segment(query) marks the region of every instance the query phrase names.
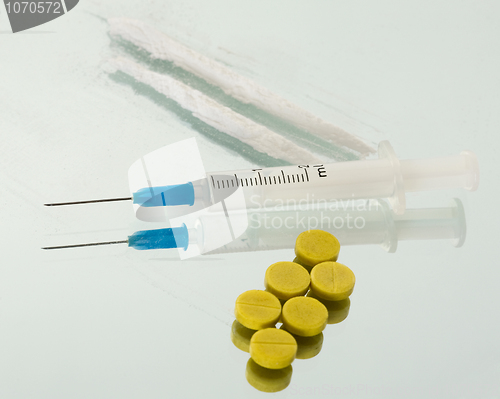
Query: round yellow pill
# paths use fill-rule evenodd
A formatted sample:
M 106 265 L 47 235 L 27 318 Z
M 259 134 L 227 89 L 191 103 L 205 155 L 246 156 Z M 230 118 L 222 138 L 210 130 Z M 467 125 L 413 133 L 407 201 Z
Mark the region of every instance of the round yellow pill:
M 287 300 L 293 297 L 303 295 L 308 291 L 310 282 L 310 276 L 306 269 L 300 265 L 293 262 L 283 261 L 272 264 L 266 271 L 265 276 L 265 284 L 266 290 L 270 292 L 280 299 Z
M 281 311 L 281 305 L 278 299 L 272 294 L 268 292 L 260 290 L 251 290 L 243 293 L 237 298 L 235 308 L 235 317 L 242 325 L 250 329 L 257 330 L 275 326 L 280 317 Z
M 309 230 L 301 233 L 297 238 L 295 246 L 295 253 L 301 264 L 309 266 L 314 266 L 319 263 L 327 261 L 336 261 L 338 257 L 340 249 L 340 244 L 336 237 L 326 231 L 318 230 Z
M 250 356 L 256 363 L 263 367 L 271 369 L 281 369 L 290 365 L 295 358 L 297 350 L 297 343 L 291 334 L 286 331 L 273 328 L 268 328 L 256 332 L 252 337 L 250 343 Z
M 318 297 L 332 301 L 339 301 L 348 298 L 353 291 L 355 283 L 355 277 L 353 272 L 346 266 L 337 262 L 324 262 L 316 265 L 311 272 L 311 289 Z
M 294 297 L 287 301 L 283 307 L 282 315 L 283 325 L 284 328 L 294 334 L 307 337 L 316 335 L 323 331 L 326 326 L 328 318 L 328 312 L 326 308 L 321 302 L 316 299 L 308 297 Z
M 269 369 L 258 365 L 251 357 L 247 363 L 246 372 L 246 379 L 253 387 L 263 392 L 278 392 L 286 388 L 290 384 L 293 370 L 291 365 L 281 369 Z
M 248 328 L 244 326 L 235 319 L 232 325 L 231 332 L 230 336 L 233 343 L 239 349 L 248 353 L 249 352 L 250 342 L 251 338 L 256 331 Z

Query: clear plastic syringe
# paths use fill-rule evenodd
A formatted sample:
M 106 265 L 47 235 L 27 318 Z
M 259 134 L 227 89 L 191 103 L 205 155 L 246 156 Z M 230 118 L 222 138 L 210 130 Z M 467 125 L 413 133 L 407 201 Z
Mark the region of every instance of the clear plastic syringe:
M 168 249 L 178 248 L 182 249 L 181 254 L 195 246 L 196 254 L 210 254 L 240 252 L 248 252 L 292 248 L 298 235 L 306 229 L 319 229 L 328 231 L 336 236 L 342 246 L 378 244 L 388 252 L 395 252 L 399 241 L 408 240 L 425 240 L 450 239 L 455 246 L 460 247 L 465 240 L 466 230 L 465 214 L 461 201 L 455 198 L 449 207 L 439 208 L 408 209 L 404 215 L 395 215 L 383 200 L 358 201 L 347 209 L 333 211 L 328 208 L 307 210 L 287 210 L 263 212 L 251 211 L 244 217 L 248 219 L 248 227 L 242 235 L 229 242 L 220 239 L 220 227 L 226 216 L 214 213 L 204 214 L 193 223 L 171 228 L 138 231 L 129 236 L 127 240 L 46 247 L 42 249 L 56 249 L 127 243 L 129 247 L 139 250 Z
M 470 191 L 476 190 L 479 182 L 479 167 L 475 154 L 470 151 L 462 151 L 459 155 L 436 158 L 413 160 L 399 160 L 388 141 L 382 141 L 378 148 L 378 159 L 331 163 L 332 164 L 308 164 L 280 167 L 207 173 L 206 178 L 181 184 L 161 186 L 143 187 L 132 193 L 132 197 L 72 202 L 44 204 L 50 206 L 130 200 L 141 207 L 162 207 L 175 206 L 180 215 L 209 207 L 231 196 L 236 190 L 241 189 L 245 200 L 239 208 L 268 210 L 276 207 L 323 203 L 334 200 L 375 199 L 387 198 L 396 214 L 403 214 L 406 207 L 405 193 L 447 188 L 463 188 Z
M 395 252 L 399 241 L 434 240 L 449 239 L 455 247 L 463 246 L 466 234 L 466 221 L 464 209 L 461 201 L 455 197 L 447 207 L 407 209 L 403 215 L 395 215 L 384 200 L 355 201 L 345 208 L 332 211 L 327 207 L 303 211 L 291 210 L 272 211 L 268 212 L 250 211 L 248 215 L 249 225 L 245 233 L 230 243 L 208 252 L 203 249 L 199 252 L 209 254 L 258 251 L 293 248 L 297 236 L 305 230 L 316 229 L 328 231 L 338 239 L 342 246 L 361 245 L 378 245 L 388 252 Z M 203 246 L 206 239 L 203 234 L 194 235 L 194 231 L 191 231 L 189 245 Z M 199 226 L 200 231 L 211 222 L 208 214 Z M 177 240 L 182 244 L 182 239 Z
M 387 198 L 396 214 L 403 214 L 406 207 L 405 193 L 447 188 L 463 188 L 470 191 L 476 190 L 479 182 L 479 168 L 475 154 L 470 151 L 464 151 L 455 156 L 414 160 L 399 160 L 388 141 L 384 141 L 379 144 L 378 153 L 379 159 L 320 164 L 299 165 L 258 169 L 207 173 L 207 178 L 183 184 L 158 187 L 146 187 L 132 194 L 133 202 L 145 207 L 188 205 L 199 209 L 208 207 L 226 198 L 241 187 L 245 200 L 245 206 L 250 209 L 268 209 L 281 206 L 295 206 L 341 199 L 362 199 Z

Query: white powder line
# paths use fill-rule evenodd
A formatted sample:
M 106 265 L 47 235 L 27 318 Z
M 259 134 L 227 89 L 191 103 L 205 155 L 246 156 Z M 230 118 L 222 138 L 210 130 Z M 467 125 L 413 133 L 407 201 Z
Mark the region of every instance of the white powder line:
M 193 113 L 194 116 L 213 127 L 251 146 L 256 150 L 275 158 L 287 161 L 293 164 L 298 163 L 321 163 L 322 161 L 306 150 L 278 134 L 222 105 L 204 94 L 169 76 L 151 71 L 137 63 L 122 57 L 110 59 L 108 66 L 115 70 L 119 70 L 131 76 L 137 80 L 153 88 L 176 102 L 183 108 Z
M 245 103 L 249 103 L 319 137 L 334 144 L 347 147 L 358 152 L 363 156 L 375 152 L 375 149 L 356 136 L 316 116 L 310 112 L 292 103 L 253 81 L 236 73 L 220 63 L 198 53 L 177 42 L 165 34 L 150 27 L 140 21 L 126 18 L 110 18 L 108 20 L 110 34 L 119 36 L 145 50 L 154 58 L 171 61 L 176 65 L 202 78 L 208 82 L 219 87 L 227 94 Z

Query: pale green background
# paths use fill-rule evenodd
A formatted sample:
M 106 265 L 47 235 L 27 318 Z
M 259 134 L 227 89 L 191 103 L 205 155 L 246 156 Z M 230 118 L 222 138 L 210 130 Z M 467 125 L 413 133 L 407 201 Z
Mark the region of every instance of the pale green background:
M 0 7 L 0 249 L 0 398 L 178 398 L 265 397 L 244 380 L 247 355 L 234 347 L 229 338 L 233 304 L 240 292 L 262 287 L 265 268 L 275 261 L 293 259 L 293 250 L 210 256 L 181 262 L 169 251 L 140 252 L 121 246 L 43 252 L 41 246 L 125 238 L 137 228 L 129 203 L 46 209 L 42 203 L 128 195 L 127 168 L 143 154 L 180 139 L 196 136 L 207 170 L 237 169 L 254 165 L 234 151 L 219 147 L 167 110 L 110 79 L 102 67 L 118 51 L 110 46 L 105 18 L 123 16 L 140 19 L 193 48 L 374 144 L 388 138 L 402 159 L 458 154 L 463 149 L 476 151 L 482 172 L 478 192 L 451 191 L 411 195 L 408 206 L 445 206 L 452 197 L 461 197 L 466 209 L 468 237 L 461 250 L 444 241 L 402 242 L 394 255 L 375 247 L 343 247 L 340 258 L 354 270 L 357 280 L 349 317 L 341 324 L 327 327 L 322 353 L 312 360 L 295 360 L 292 384 L 275 397 L 323 397 L 333 390 L 338 398 L 500 398 L 500 382 L 498 230 L 498 162 L 500 110 L 500 7 L 497 1 L 200 1 L 111 1 L 84 0 L 66 16 L 23 33 L 11 34 L 4 9 Z

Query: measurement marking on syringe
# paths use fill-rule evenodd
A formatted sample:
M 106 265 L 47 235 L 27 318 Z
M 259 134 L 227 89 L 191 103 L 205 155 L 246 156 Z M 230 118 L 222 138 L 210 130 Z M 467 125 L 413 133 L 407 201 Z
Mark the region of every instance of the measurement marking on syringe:
M 263 175 L 259 170 L 252 170 L 255 174 L 251 177 L 241 178 L 235 173 L 233 178 L 224 180 L 223 178 L 215 179 L 211 175 L 213 189 L 224 189 L 232 187 L 246 187 L 274 185 L 304 183 L 310 181 L 307 169 L 304 168 L 303 173 L 292 173 L 288 174 L 282 169 L 276 174 L 268 176 Z M 217 180 L 217 186 L 215 183 Z

